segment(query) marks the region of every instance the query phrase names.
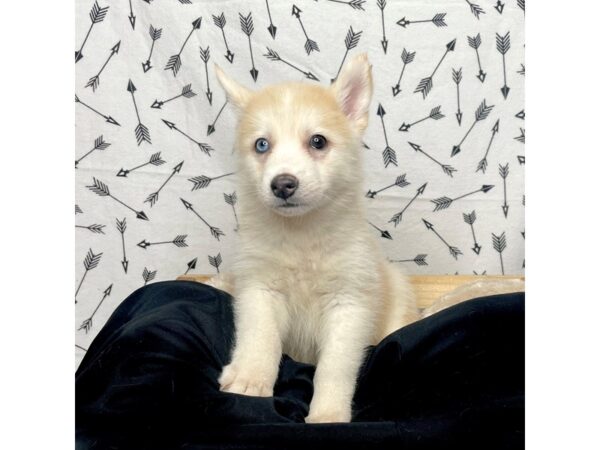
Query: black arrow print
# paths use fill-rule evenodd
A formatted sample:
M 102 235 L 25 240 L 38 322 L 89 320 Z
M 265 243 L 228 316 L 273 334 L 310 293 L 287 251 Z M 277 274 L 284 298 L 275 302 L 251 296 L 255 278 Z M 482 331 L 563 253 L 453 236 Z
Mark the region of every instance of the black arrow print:
M 210 265 L 216 268 L 218 274 L 219 272 L 220 274 L 219 268 L 222 262 L 222 258 L 220 253 L 215 256 L 214 257 L 209 255 L 208 256 L 208 260 Z
M 525 13 L 525 0 L 517 0 L 518 7 L 521 9 L 522 9 L 523 13 Z
M 400 262 L 412 262 L 416 264 L 418 266 L 425 266 L 429 264 L 426 261 L 427 254 L 418 254 L 418 255 L 413 258 L 414 259 L 395 260 L 391 260 L 389 261 L 393 263 Z
M 178 3 L 185 4 L 193 4 L 191 0 L 177 0 L 180 2 Z M 149 0 L 144 0 L 144 1 L 148 1 Z M 153 0 L 150 0 L 151 1 Z
M 249 46 L 250 55 L 252 66 L 250 73 L 255 83 L 258 75 L 258 71 L 255 67 L 255 63 L 254 63 L 252 46 L 251 35 L 254 29 L 252 16 L 252 12 L 249 12 L 247 16 L 244 16 L 240 13 L 239 13 L 241 29 L 247 37 Z
M 448 248 L 451 255 L 457 260 L 458 255 L 462 255 L 462 252 L 456 247 L 452 246 L 435 230 L 434 225 L 424 219 L 422 219 L 427 229 L 432 231 L 447 247 Z
M 192 22 L 192 28 L 182 45 L 178 53 L 170 57 L 166 65 L 164 70 L 171 70 L 174 76 L 176 76 L 182 65 L 181 55 L 187 43 L 194 31 L 200 28 L 202 19 L 200 16 L 199 18 Z
M 122 266 L 125 272 L 126 273 L 127 273 L 128 265 L 129 262 L 126 257 L 126 252 L 124 234 L 126 230 L 127 225 L 126 224 L 126 218 L 124 218 L 121 222 L 117 217 L 116 221 L 116 225 L 117 229 L 121 235 L 122 248 L 123 258 L 121 261 Z
M 93 317 L 103 302 L 110 294 L 111 293 L 113 284 L 112 284 L 103 292 L 103 296 L 94 310 L 88 319 L 84 320 L 78 330 L 84 330 L 86 334 L 87 334 L 92 327 L 93 325 Z
M 479 52 L 478 50 L 482 42 L 481 37 L 479 32 L 477 35 L 473 37 L 467 36 L 469 46 L 475 50 L 479 69 L 479 73 L 476 76 L 482 84 L 484 82 L 487 74 L 482 70 L 481 62 Z
M 100 81 L 100 76 L 102 72 L 105 68 L 109 62 L 113 55 L 117 54 L 120 48 L 120 41 L 112 47 L 110 54 L 96 75 L 92 76 L 88 81 L 85 87 L 92 87 L 94 93 L 97 88 Z
M 87 352 L 88 349 L 85 348 L 77 344 L 75 344 L 75 348 L 76 347 L 85 352 Z
M 483 157 L 480 161 L 477 166 L 476 173 L 480 170 L 484 173 L 485 173 L 487 166 L 487 157 L 493 141 L 495 136 L 499 131 L 499 120 L 498 118 L 492 129 L 492 134 L 485 153 Z
M 453 167 L 449 165 L 443 164 L 434 158 L 422 149 L 420 145 L 410 142 L 407 143 L 417 152 L 420 152 L 427 157 L 433 161 L 441 167 L 445 174 L 450 175 L 448 176 L 453 177 L 453 172 L 456 172 L 457 170 L 453 168 Z
M 311 72 L 302 70 L 302 69 L 283 59 L 282 59 L 278 53 L 268 47 L 267 48 L 267 54 L 262 55 L 270 60 L 275 61 L 280 61 L 289 66 L 293 68 L 301 73 L 307 78 L 315 81 L 319 81 L 317 77 Z
M 516 137 L 514 137 L 514 139 L 524 144 L 525 142 L 525 130 L 524 128 L 520 128 L 520 135 Z
M 208 45 L 206 49 L 202 49 L 202 47 L 200 47 L 200 56 L 203 62 L 204 62 L 206 78 L 206 83 L 207 89 L 205 93 L 210 105 L 212 106 L 212 92 L 210 89 L 210 83 L 208 74 L 208 70 L 207 63 L 210 58 L 210 50 Z
M 150 107 L 156 109 L 161 109 L 164 104 L 181 97 L 187 98 L 191 98 L 197 95 L 192 89 L 191 84 L 186 84 L 188 85 L 183 86 L 181 93 L 175 96 L 168 99 L 159 101 L 157 98 Z
M 362 31 L 354 32 L 351 25 L 348 31 L 344 42 L 346 49 L 338 70 L 335 77 L 331 81 L 332 84 L 337 78 L 345 61 L 349 51 L 357 46 L 359 42 L 360 38 L 362 34 Z
M 505 274 L 503 261 L 503 256 L 502 254 L 506 247 L 506 239 L 505 232 L 502 233 L 502 234 L 498 236 L 493 233 L 492 234 L 492 240 L 494 249 L 499 253 L 502 275 L 504 275 Z
M 134 94 L 137 89 L 130 79 L 127 86 L 127 91 L 130 92 L 135 110 L 138 123 L 134 130 L 134 132 L 137 142 L 138 146 L 144 141 L 151 144 L 151 140 L 149 131 L 147 127 L 142 123 L 140 117 L 139 112 L 135 98 L 135 94 Z
M 469 0 L 465 0 L 469 5 L 471 11 L 475 17 L 479 20 L 480 13 L 481 14 L 485 14 L 485 12 L 479 5 L 469 2 Z
M 174 246 L 181 248 L 189 246 L 185 241 L 188 235 L 177 235 L 174 239 L 170 241 L 148 242 L 144 239 L 136 245 L 144 249 L 152 245 L 171 244 L 176 245 Z
M 149 32 L 152 42 L 149 54 L 145 62 L 142 62 L 142 66 L 144 73 L 148 72 L 153 66 L 151 64 L 151 59 L 155 42 L 156 40 L 160 39 L 162 33 L 162 29 L 156 29 L 150 24 Z
M 525 119 L 525 112 L 526 111 L 522 110 L 520 112 L 515 115 L 515 117 L 523 120 Z
M 224 31 L 224 28 L 226 24 L 226 19 L 223 11 L 220 16 L 211 15 L 214 23 L 221 31 L 226 50 L 225 58 L 231 63 L 233 63 L 234 55 L 230 50 L 228 45 Z
M 210 225 L 193 207 L 193 205 L 182 198 L 179 198 L 182 202 L 186 209 L 191 211 L 209 228 L 212 235 L 215 239 L 220 240 L 220 236 L 224 236 L 225 234 L 218 228 Z
M 104 229 L 105 225 L 95 224 L 91 224 L 93 225 L 85 226 L 79 225 L 75 225 L 75 228 L 87 229 L 93 233 L 104 234 L 103 227 Z
M 214 120 L 211 124 L 208 125 L 207 132 L 207 136 L 211 134 L 215 131 L 215 126 L 221 114 L 228 102 L 226 99 L 216 116 Z
M 269 6 L 268 0 L 265 0 L 266 2 L 267 11 L 269 19 L 269 23 L 270 23 L 269 27 L 267 28 L 269 32 L 273 39 L 275 39 L 276 35 L 277 27 L 273 25 L 272 19 Z
M 80 214 L 84 213 L 83 212 L 81 208 L 80 209 L 79 205 L 75 204 L 75 215 L 79 213 Z
M 215 150 L 209 145 L 198 141 L 197 141 L 187 134 L 179 129 L 177 127 L 173 122 L 170 122 L 164 119 L 161 120 L 171 129 L 177 131 L 188 139 L 196 144 L 200 149 L 203 152 L 209 156 L 211 156 L 210 152 Z
M 364 9 L 362 5 L 367 1 L 365 0 L 351 0 L 347 1 L 339 0 L 326 0 L 328 1 L 336 3 L 345 4 L 351 7 L 352 9 L 364 11 Z
M 128 17 L 133 30 L 135 30 L 136 17 L 134 14 L 131 0 L 129 0 L 129 4 L 130 14 Z
M 523 64 L 519 64 L 521 65 L 521 69 L 518 70 L 517 73 L 523 76 L 525 76 L 525 65 Z
M 157 191 L 152 193 L 148 196 L 144 202 L 149 202 L 151 207 L 158 201 L 159 194 L 160 192 L 176 173 L 179 173 L 183 165 L 184 161 L 182 161 L 173 168 L 171 173 L 158 189 Z
M 136 218 L 144 220 L 149 220 L 145 213 L 142 211 L 137 211 L 133 208 L 123 202 L 111 194 L 107 185 L 94 177 L 93 178 L 93 185 L 89 186 L 85 186 L 90 190 L 100 196 L 106 196 L 111 198 L 127 208 L 128 209 L 136 213 Z
M 389 164 L 393 164 L 393 165 L 397 166 L 397 162 L 396 153 L 389 145 L 383 117 L 386 113 L 380 102 L 377 111 L 377 115 L 380 116 L 382 126 L 386 145 L 385 149 L 382 153 L 383 157 L 384 165 L 387 168 Z
M 377 5 L 381 11 L 382 34 L 382 38 L 381 42 L 384 53 L 385 54 L 387 53 L 388 41 L 386 37 L 385 28 L 385 23 L 384 10 L 386 6 L 387 2 L 386 0 L 377 0 Z
M 100 135 L 99 137 L 95 139 L 93 148 L 86 153 L 78 159 L 75 162 L 75 168 L 77 168 L 79 163 L 90 154 L 95 151 L 98 150 L 104 150 L 110 146 L 111 144 L 107 142 L 104 141 L 103 136 L 104 135 Z
M 393 95 L 396 96 L 401 92 L 400 84 L 405 70 L 406 65 L 410 64 L 414 59 L 416 52 L 408 52 L 404 47 L 401 57 L 403 64 L 397 83 L 392 88 Z
M 431 74 L 423 79 L 422 78 L 414 92 L 415 93 L 421 92 L 424 100 L 431 90 L 433 86 L 433 78 L 438 69 L 449 52 L 454 51 L 456 43 L 456 38 L 446 45 L 446 50 Z
M 422 20 L 410 20 L 405 17 L 396 22 L 399 25 L 404 28 L 411 24 L 422 23 L 426 23 L 431 22 L 437 27 L 447 27 L 445 20 L 446 13 L 436 13 L 432 19 Z
M 370 222 L 368 222 L 371 226 L 380 232 L 380 237 L 391 240 L 393 240 L 393 239 L 390 233 L 386 230 L 384 230 L 378 227 L 372 223 Z
M 123 169 L 121 168 L 117 174 L 117 176 L 122 177 L 126 177 L 129 173 L 134 171 L 149 164 L 156 166 L 160 166 L 166 162 L 161 158 L 161 153 L 157 152 L 152 155 L 151 156 L 149 161 L 131 169 Z
M 518 155 L 517 157 L 519 164 L 520 165 L 524 165 L 525 163 L 525 156 L 521 155 Z
M 499 0 L 497 0 L 497 2 L 495 6 L 493 7 L 499 12 L 497 13 L 502 14 L 505 6 L 505 3 L 503 3 Z
M 401 211 L 393 215 L 391 219 L 387 222 L 389 223 L 393 222 L 396 228 L 396 226 L 401 222 L 404 213 L 408 208 L 415 200 L 418 196 L 423 194 L 427 185 L 427 183 L 425 183 L 421 186 L 420 186 L 415 194 L 408 203 L 404 207 Z
M 431 109 L 430 113 L 425 117 L 415 121 L 411 123 L 407 123 L 403 122 L 398 131 L 406 132 L 413 126 L 424 121 L 429 119 L 438 120 L 444 117 L 446 117 L 440 112 L 441 104 Z
M 84 57 L 82 52 L 85 45 L 94 25 L 103 21 L 106 16 L 109 6 L 104 7 L 100 7 L 96 0 L 90 11 L 89 15 L 91 22 L 90 28 L 88 30 L 81 46 L 79 50 L 75 52 L 75 64 Z
M 144 267 L 142 275 L 144 282 L 144 286 L 150 281 L 152 281 L 155 277 L 157 273 L 157 270 L 151 271 L 147 271 L 149 270 L 145 267 Z
M 462 119 L 463 114 L 460 108 L 460 84 L 462 80 L 462 67 L 457 71 L 452 67 L 452 74 L 453 80 L 456 85 L 457 107 L 457 111 L 455 115 L 457 119 L 459 126 L 461 125 Z
M 233 172 L 214 177 L 210 177 L 203 175 L 187 179 L 193 183 L 192 191 L 199 189 L 205 188 L 214 180 L 229 176 L 234 174 Z
M 476 220 L 476 213 L 474 209 L 470 214 L 463 213 L 463 218 L 465 223 L 469 225 L 472 232 L 473 239 L 474 243 L 474 247 L 471 249 L 478 255 L 479 255 L 481 248 L 481 247 L 477 242 L 473 225 Z
M 75 303 L 77 303 L 77 296 L 79 291 L 88 272 L 93 269 L 97 267 L 101 258 L 103 253 L 94 254 L 91 248 L 90 248 L 84 260 L 83 265 L 85 270 L 83 275 L 77 288 L 75 294 Z
M 380 189 L 375 191 L 369 189 L 366 195 L 367 198 L 373 198 L 379 193 L 392 187 L 396 186 L 401 187 L 405 187 L 409 185 L 411 183 L 406 181 L 406 174 L 401 174 L 403 175 L 398 176 L 395 181 L 391 184 Z
M 113 118 L 109 115 L 106 115 L 102 113 L 85 103 L 81 101 L 77 95 L 75 95 L 75 102 L 78 103 L 82 104 L 84 106 L 97 114 L 107 120 L 105 121 L 114 125 L 120 126 L 120 124 Z
M 488 106 L 486 104 L 485 98 L 477 109 L 475 113 L 475 119 L 473 123 L 464 136 L 460 142 L 452 148 L 451 153 L 451 157 L 453 157 L 461 151 L 461 147 L 464 142 L 471 132 L 477 123 L 486 119 L 494 107 L 494 105 Z
M 435 204 L 433 211 L 436 212 L 441 210 L 446 209 L 455 201 L 461 199 L 479 192 L 488 193 L 494 186 L 492 185 L 483 185 L 481 188 L 463 195 L 454 198 L 450 198 L 445 196 L 431 200 L 431 202 Z
M 505 56 L 510 48 L 510 32 L 508 31 L 503 37 L 496 32 L 496 47 L 498 51 L 502 56 L 503 70 L 503 76 L 504 84 L 501 89 L 501 91 L 505 99 L 507 98 L 510 89 L 507 85 L 506 74 L 506 67 Z
M 508 210 L 509 210 L 509 206 L 507 203 L 506 179 L 509 173 L 509 164 L 507 163 L 506 162 L 505 166 L 499 165 L 499 173 L 503 181 L 503 188 L 504 202 L 502 206 L 502 210 L 504 214 L 505 218 L 507 218 Z
M 317 42 L 309 38 L 299 13 L 303 12 L 295 5 L 293 5 L 292 10 L 292 15 L 295 16 L 299 23 L 306 39 L 305 41 L 304 48 L 308 56 L 313 51 L 320 51 Z
M 187 275 L 190 270 L 196 268 L 197 260 L 198 259 L 197 257 L 187 263 L 187 269 L 184 274 L 185 275 Z
M 224 201 L 232 207 L 232 208 L 236 223 L 236 227 L 233 231 L 238 231 L 239 227 L 239 223 L 237 213 L 235 207 L 235 206 L 237 202 L 237 195 L 235 191 L 231 194 L 227 194 L 225 193 L 223 194 L 224 198 Z

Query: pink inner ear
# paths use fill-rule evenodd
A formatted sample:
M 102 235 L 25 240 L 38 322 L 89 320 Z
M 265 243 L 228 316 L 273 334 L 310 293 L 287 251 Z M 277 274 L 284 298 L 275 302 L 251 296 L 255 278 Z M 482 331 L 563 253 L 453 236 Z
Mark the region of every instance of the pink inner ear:
M 363 97 L 364 91 L 364 84 L 360 78 L 360 77 L 355 74 L 349 80 L 345 80 L 345 82 L 341 89 L 340 93 L 342 98 L 341 102 L 343 111 L 350 119 L 357 120 L 364 114 L 364 101 Z

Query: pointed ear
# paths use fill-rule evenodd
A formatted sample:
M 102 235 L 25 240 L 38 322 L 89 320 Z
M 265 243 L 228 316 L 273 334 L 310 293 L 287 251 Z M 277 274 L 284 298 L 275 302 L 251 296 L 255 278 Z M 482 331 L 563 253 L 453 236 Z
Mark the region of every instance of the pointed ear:
M 336 80 L 331 87 L 334 94 L 343 111 L 349 119 L 353 121 L 360 130 L 364 131 L 368 123 L 368 115 L 373 89 L 372 84 L 371 67 L 366 53 L 362 53 L 355 57 L 343 67 Z
M 214 69 L 218 80 L 226 93 L 227 100 L 240 110 L 244 108 L 247 104 L 252 95 L 252 91 L 241 85 L 225 74 L 225 72 L 216 64 L 214 64 Z

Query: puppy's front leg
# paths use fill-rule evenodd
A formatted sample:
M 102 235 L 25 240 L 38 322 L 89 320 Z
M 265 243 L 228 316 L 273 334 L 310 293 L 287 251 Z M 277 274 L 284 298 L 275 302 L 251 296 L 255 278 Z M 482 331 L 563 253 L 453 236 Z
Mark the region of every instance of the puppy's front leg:
M 339 300 L 334 300 L 324 316 L 324 325 L 321 332 L 319 346 L 320 350 L 314 380 L 314 391 L 309 413 L 305 420 L 308 423 L 337 422 L 349 422 L 351 418 L 352 401 L 359 369 L 363 360 L 365 348 L 369 345 L 371 335 L 374 331 L 373 311 L 366 308 L 364 300 L 346 298 Z
M 222 391 L 255 396 L 272 396 L 275 382 L 277 377 L 282 351 L 282 334 L 287 326 L 287 314 L 280 298 L 267 289 L 257 288 L 241 290 L 234 303 L 235 312 L 236 340 L 230 364 L 225 366 L 219 380 Z

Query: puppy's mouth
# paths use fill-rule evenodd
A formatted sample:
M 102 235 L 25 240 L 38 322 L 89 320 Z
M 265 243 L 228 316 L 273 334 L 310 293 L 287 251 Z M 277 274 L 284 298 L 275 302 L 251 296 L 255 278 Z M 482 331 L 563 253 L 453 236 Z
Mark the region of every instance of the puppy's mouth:
M 294 203 L 287 203 L 286 201 L 286 203 L 278 205 L 276 206 L 279 208 L 293 208 L 301 206 L 300 204 Z

